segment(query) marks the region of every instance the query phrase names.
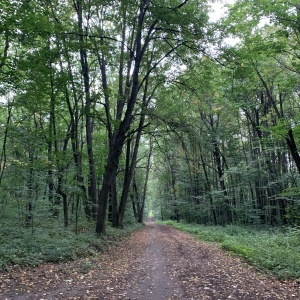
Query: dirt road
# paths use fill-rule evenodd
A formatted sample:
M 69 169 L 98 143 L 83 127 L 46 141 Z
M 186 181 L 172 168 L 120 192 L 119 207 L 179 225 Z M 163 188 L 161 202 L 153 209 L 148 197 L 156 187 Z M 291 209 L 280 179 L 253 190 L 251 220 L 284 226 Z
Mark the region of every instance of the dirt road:
M 14 270 L 8 273 L 0 275 L 0 299 L 75 299 L 110 299 L 137 300 L 208 299 L 241 299 L 245 300 L 268 299 L 300 299 L 300 284 L 294 281 L 281 282 L 273 278 L 269 278 L 256 272 L 253 268 L 244 263 L 240 259 L 230 256 L 213 244 L 200 242 L 188 235 L 167 226 L 149 223 L 144 228 L 128 237 L 99 258 L 90 258 L 59 265 L 47 264 L 35 269 L 30 268 L 18 271 Z

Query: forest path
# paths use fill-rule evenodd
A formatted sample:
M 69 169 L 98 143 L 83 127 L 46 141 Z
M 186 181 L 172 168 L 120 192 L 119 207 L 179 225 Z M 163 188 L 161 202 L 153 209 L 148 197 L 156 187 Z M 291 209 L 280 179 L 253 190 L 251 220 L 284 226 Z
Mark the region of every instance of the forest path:
M 243 299 L 247 300 L 268 299 L 300 299 L 300 284 L 294 281 L 282 282 L 258 273 L 250 266 L 244 263 L 240 259 L 229 255 L 213 244 L 198 241 L 189 235 L 167 226 L 153 223 L 149 223 L 143 229 L 136 232 L 111 248 L 109 252 L 102 254 L 100 258 L 87 258 L 63 264 L 48 264 L 35 268 L 28 268 L 18 271 L 14 269 L 7 273 L 0 275 L 0 299 L 37 299 L 41 300 L 60 299 L 110 299 L 137 300 L 214 299 Z

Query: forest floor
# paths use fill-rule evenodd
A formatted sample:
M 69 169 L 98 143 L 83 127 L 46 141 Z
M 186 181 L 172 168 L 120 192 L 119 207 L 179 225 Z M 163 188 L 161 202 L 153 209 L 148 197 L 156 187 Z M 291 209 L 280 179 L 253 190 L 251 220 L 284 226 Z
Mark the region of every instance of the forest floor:
M 0 273 L 0 299 L 37 299 L 41 300 L 60 299 L 117 299 L 130 300 L 137 299 L 141 300 L 210 299 L 249 299 L 253 300 L 262 299 L 300 299 L 300 283 L 296 281 L 282 281 L 260 273 L 240 259 L 230 255 L 212 243 L 205 243 L 195 239 L 191 236 L 168 226 L 148 222 L 144 228 L 123 239 L 112 247 L 109 251 L 97 257 L 91 257 L 60 264 L 47 264 L 34 268 L 21 268 L 13 267 L 5 273 Z

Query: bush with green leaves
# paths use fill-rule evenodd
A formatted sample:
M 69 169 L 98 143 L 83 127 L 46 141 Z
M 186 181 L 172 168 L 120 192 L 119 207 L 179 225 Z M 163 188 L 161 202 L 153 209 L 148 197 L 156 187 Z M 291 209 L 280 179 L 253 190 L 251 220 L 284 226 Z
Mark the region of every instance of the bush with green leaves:
M 205 241 L 218 243 L 224 249 L 232 253 L 241 257 L 257 268 L 266 272 L 274 275 L 282 279 L 296 278 L 300 278 L 300 228 L 279 228 L 269 227 L 263 228 L 252 226 L 244 227 L 232 225 L 224 226 L 206 226 L 195 224 L 184 224 L 166 220 L 165 224 L 170 225 L 178 229 L 192 234 L 197 238 Z
M 103 237 L 95 235 L 92 224 L 76 235 L 72 230 L 57 226 L 50 228 L 41 227 L 33 231 L 27 228 L 12 228 L 4 227 L 0 228 L 0 270 L 5 268 L 9 265 L 32 266 L 36 266 L 44 262 L 59 262 L 73 260 L 79 257 L 93 256 L 101 251 L 105 250 L 121 236 L 127 235 L 141 227 L 143 225 L 135 223 L 125 229 L 108 228 L 107 232 L 107 236 Z

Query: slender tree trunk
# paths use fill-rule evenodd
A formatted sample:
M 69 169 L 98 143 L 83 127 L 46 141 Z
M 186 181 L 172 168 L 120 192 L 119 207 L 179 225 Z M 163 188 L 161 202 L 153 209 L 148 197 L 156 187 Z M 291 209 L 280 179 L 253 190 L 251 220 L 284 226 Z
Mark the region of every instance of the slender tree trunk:
M 212 196 L 211 191 L 211 185 L 208 174 L 205 163 L 204 158 L 202 154 L 200 154 L 201 162 L 205 177 L 206 182 L 205 184 L 207 193 L 209 197 L 210 204 L 212 213 L 213 215 L 213 219 L 214 225 L 217 225 L 217 217 L 215 207 L 214 205 Z
M 178 222 L 180 221 L 180 217 L 179 212 L 178 203 L 176 189 L 176 177 L 174 167 L 172 163 L 170 158 L 168 156 L 167 158 L 169 163 L 171 179 L 170 185 L 171 183 L 171 191 L 173 195 L 173 218 Z
M 221 156 L 220 150 L 218 145 L 215 141 L 213 144 L 214 148 L 214 152 L 213 152 L 215 159 L 217 169 L 218 177 L 220 188 L 224 196 L 225 204 L 226 206 L 223 212 L 224 216 L 224 222 L 227 223 L 227 222 L 231 223 L 233 220 L 232 212 L 230 208 L 229 207 L 228 196 L 225 184 L 224 177 L 224 172 L 222 167 Z
M 50 110 L 49 108 L 50 116 L 49 125 L 48 148 L 48 161 L 49 165 L 48 174 L 48 194 L 49 204 L 50 204 L 52 208 L 52 212 L 53 216 L 58 216 L 59 212 L 59 210 L 55 206 L 57 201 L 56 200 L 54 181 L 53 166 L 54 162 L 53 161 L 53 143 L 55 143 L 55 149 L 57 149 L 55 121 L 55 105 L 54 86 L 54 82 L 52 66 L 52 62 L 50 60 L 49 66 L 49 70 L 51 74 L 50 77 L 51 92 L 50 99 Z M 48 41 L 48 51 L 50 51 L 50 46 Z
M 63 182 L 63 173 L 61 172 L 62 173 L 58 175 L 57 189 L 57 193 L 62 199 L 63 207 L 64 225 L 66 227 L 67 227 L 69 223 L 68 216 L 68 206 L 67 195 L 63 190 L 62 186 Z
M 85 214 L 88 219 L 92 219 L 92 209 L 87 196 L 87 191 L 86 187 L 84 183 L 84 177 L 82 173 L 82 164 L 81 151 L 79 147 L 79 101 L 77 96 L 75 84 L 73 79 L 72 68 L 67 47 L 65 42 L 63 38 L 63 45 L 68 65 L 68 72 L 72 89 L 72 93 L 74 101 L 74 107 L 72 107 L 69 91 L 66 86 L 65 93 L 65 97 L 67 104 L 71 121 L 70 131 L 70 135 L 74 164 L 75 164 L 77 184 L 81 192 L 80 196 L 78 195 L 76 202 L 76 207 L 79 208 L 80 198 L 83 198 L 83 203 Z M 61 68 L 63 70 L 62 62 L 60 62 Z M 75 217 L 78 218 L 78 211 Z
M 57 164 L 59 167 L 58 173 L 57 194 L 62 198 L 63 204 L 64 225 L 66 228 L 69 224 L 68 213 L 68 199 L 67 195 L 63 189 L 63 179 L 65 168 L 66 168 L 65 163 L 66 153 L 70 135 L 68 132 L 64 142 L 62 154 L 63 154 L 63 159 L 61 162 L 59 158 L 57 158 Z M 59 157 L 59 150 L 56 142 L 55 153 L 56 151 L 56 156 Z M 72 125 L 68 126 L 71 127 L 71 126 Z
M 288 147 L 294 160 L 298 173 L 300 173 L 300 157 L 294 138 L 293 130 L 289 127 L 288 129 L 287 136 L 285 139 Z M 280 111 L 277 107 L 276 103 L 268 86 L 257 68 L 258 67 L 254 67 L 255 70 L 265 89 L 267 96 L 268 99 L 272 105 L 277 116 L 280 119 L 284 117 L 283 115 L 282 100 L 282 95 L 279 95 L 280 107 Z M 299 13 L 297 9 L 297 17 Z M 297 20 L 298 22 L 298 17 Z
M 0 159 L 0 188 L 1 186 L 1 185 L 7 160 L 6 153 L 6 148 L 8 133 L 8 128 L 10 121 L 12 113 L 12 104 L 9 104 L 8 102 L 8 113 L 6 123 L 2 148 Z
M 136 166 L 136 162 L 139 148 L 140 142 L 142 135 L 142 131 L 144 127 L 145 119 L 145 114 L 144 110 L 148 107 L 149 103 L 152 98 L 157 86 L 153 89 L 150 96 L 148 97 L 148 93 L 149 77 L 147 76 L 145 80 L 143 95 L 143 99 L 142 108 L 141 114 L 134 146 L 133 151 L 131 157 L 131 163 L 130 160 L 130 140 L 128 140 L 126 158 L 126 170 L 125 174 L 123 187 L 121 199 L 118 212 L 118 226 L 123 227 L 123 221 L 128 195 L 134 172 Z
M 77 13 L 79 34 L 80 50 L 80 59 L 81 65 L 84 84 L 85 98 L 85 106 L 86 128 L 86 136 L 87 150 L 89 165 L 89 187 L 88 192 L 90 200 L 92 204 L 92 215 L 94 219 L 96 219 L 97 193 L 97 187 L 95 170 L 95 166 L 93 150 L 93 132 L 91 120 L 91 107 L 90 84 L 90 80 L 87 51 L 84 46 L 85 44 L 83 28 L 83 13 L 81 1 L 77 1 L 74 3 Z
M 132 193 L 131 191 L 130 196 L 132 203 L 132 207 L 134 215 L 136 222 L 138 219 L 138 206 L 137 208 L 138 200 L 137 195 L 135 190 L 136 186 L 135 186 L 136 184 L 133 176 L 132 189 Z
M 138 220 L 139 223 L 143 223 L 144 211 L 145 204 L 146 198 L 148 181 L 149 177 L 149 174 L 151 166 L 151 161 L 153 145 L 152 146 L 152 142 L 150 139 L 150 146 L 147 163 L 146 171 L 146 175 L 143 189 L 143 193 L 142 198 L 141 207 L 139 211 Z
M 135 218 L 137 222 L 138 220 L 139 211 L 141 210 L 141 199 L 140 195 L 135 178 L 134 176 L 133 181 L 133 192 L 136 209 L 136 211 Z
M 27 184 L 28 194 L 28 198 L 26 210 L 25 225 L 27 227 L 29 227 L 31 224 L 32 226 L 33 218 L 33 200 L 34 196 L 33 189 L 34 173 L 33 162 L 34 159 L 32 154 L 29 154 L 29 163 L 30 167 L 29 172 Z

